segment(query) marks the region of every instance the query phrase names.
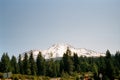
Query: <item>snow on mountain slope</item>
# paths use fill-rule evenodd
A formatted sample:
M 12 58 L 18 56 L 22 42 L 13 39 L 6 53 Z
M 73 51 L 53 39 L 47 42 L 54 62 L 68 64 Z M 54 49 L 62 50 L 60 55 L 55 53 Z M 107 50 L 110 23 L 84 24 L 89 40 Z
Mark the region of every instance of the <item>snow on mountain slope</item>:
M 32 50 L 24 53 L 28 53 L 28 57 L 32 51 L 35 60 L 39 52 L 41 52 L 43 57 L 46 59 L 55 58 L 59 58 L 64 56 L 62 55 L 66 52 L 67 48 L 69 48 L 72 54 L 71 53 L 72 57 L 74 53 L 77 53 L 79 57 L 80 56 L 93 57 L 105 56 L 105 54 L 104 53 L 100 53 L 90 50 L 83 48 L 75 48 L 68 44 L 53 44 L 55 45 L 51 45 L 53 46 L 51 47 L 46 50 Z

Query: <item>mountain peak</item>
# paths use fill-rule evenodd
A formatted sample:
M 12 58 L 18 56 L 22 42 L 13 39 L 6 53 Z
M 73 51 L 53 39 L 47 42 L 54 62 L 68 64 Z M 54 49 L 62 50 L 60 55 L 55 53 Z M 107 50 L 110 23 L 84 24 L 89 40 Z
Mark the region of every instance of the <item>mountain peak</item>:
M 78 56 L 80 57 L 80 56 L 93 57 L 105 56 L 105 54 L 103 53 L 99 53 L 92 50 L 90 50 L 83 48 L 75 48 L 72 46 L 68 44 L 64 43 L 57 43 L 51 46 L 51 47 L 46 50 L 33 50 L 26 52 L 28 53 L 28 56 L 31 51 L 33 52 L 33 55 L 36 59 L 36 55 L 37 56 L 39 52 L 41 52 L 43 57 L 46 59 L 54 58 L 58 58 L 63 57 L 63 54 L 66 53 L 67 48 L 69 48 L 72 54 L 71 53 L 72 57 L 74 53 L 77 53 Z
M 57 43 L 51 46 L 54 47 L 63 47 L 61 46 L 68 47 L 73 47 L 69 44 L 65 43 Z

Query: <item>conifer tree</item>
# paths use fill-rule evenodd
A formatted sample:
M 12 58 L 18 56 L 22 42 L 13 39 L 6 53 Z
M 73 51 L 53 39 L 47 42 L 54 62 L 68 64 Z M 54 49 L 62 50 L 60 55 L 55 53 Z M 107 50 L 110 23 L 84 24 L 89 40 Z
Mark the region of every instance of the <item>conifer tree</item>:
M 116 51 L 116 53 L 114 57 L 114 63 L 115 67 L 114 65 L 115 69 L 115 73 L 118 77 L 120 73 L 120 51 Z
M 31 71 L 31 75 L 36 75 L 36 67 L 37 69 L 36 65 L 35 60 L 34 60 L 32 51 L 31 51 L 29 59 L 30 69 Z
M 106 69 L 105 73 L 106 71 L 105 75 L 106 74 L 108 78 L 113 79 L 114 68 L 113 63 L 111 56 L 111 54 L 109 50 L 107 50 L 106 53 Z
M 120 69 L 120 51 L 117 51 L 115 55 L 115 62 L 118 68 Z
M 109 59 L 111 58 L 111 54 L 109 50 L 107 50 L 106 53 L 106 58 Z
M 47 74 L 45 75 L 52 77 L 54 77 L 55 74 L 53 73 L 56 73 L 56 69 L 54 68 L 56 68 L 54 62 L 53 64 L 53 59 L 51 59 L 47 61 L 46 64 L 46 70 Z
M 66 53 L 64 53 L 63 58 L 64 70 L 66 72 L 70 74 L 73 72 L 73 67 L 74 69 L 73 62 L 71 56 L 71 52 L 68 47 Z
M 60 76 L 60 61 L 56 61 L 54 62 L 56 66 L 56 75 L 59 76 Z
M 75 52 L 73 56 L 74 67 L 74 71 L 75 71 L 79 72 L 80 70 L 79 59 L 77 54 Z
M 97 63 L 98 67 L 98 71 L 103 74 L 104 74 L 106 67 L 105 58 L 101 56 L 99 57 L 98 58 L 98 62 Z
M 59 63 L 60 65 L 60 73 L 61 75 L 63 71 L 64 73 L 64 66 L 63 59 L 59 61 L 61 62 Z
M 18 74 L 18 66 L 17 61 L 15 56 L 12 56 L 11 63 L 11 67 L 12 65 L 11 70 L 12 68 L 12 73 L 16 74 L 17 72 Z
M 38 53 L 36 62 L 37 68 L 37 75 L 45 75 L 46 73 L 45 60 L 42 56 L 41 52 L 39 52 L 39 55 Z
M 19 54 L 18 64 L 19 68 L 19 73 L 22 74 L 23 74 L 23 62 L 21 56 L 21 54 Z
M 2 57 L 1 58 L 1 72 L 7 72 L 11 71 L 10 59 L 7 53 L 3 53 Z
M 25 53 L 23 61 L 23 68 L 24 74 L 28 74 L 27 75 L 31 74 L 30 67 L 30 66 L 27 53 Z
M 57 67 L 55 62 L 54 61 L 52 65 L 51 65 L 53 70 L 52 71 L 52 75 L 53 77 L 57 77 Z

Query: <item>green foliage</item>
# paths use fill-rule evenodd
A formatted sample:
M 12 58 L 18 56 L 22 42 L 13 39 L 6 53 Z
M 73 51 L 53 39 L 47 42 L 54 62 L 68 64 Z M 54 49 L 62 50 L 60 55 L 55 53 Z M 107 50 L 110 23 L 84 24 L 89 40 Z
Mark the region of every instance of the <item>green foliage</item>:
M 106 67 L 105 58 L 101 56 L 98 58 L 97 66 L 98 64 L 98 70 L 103 73 L 105 71 Z
M 64 70 L 64 65 L 63 60 L 60 60 L 60 64 L 59 62 L 60 66 L 60 75 Z
M 106 64 L 105 75 L 108 75 L 105 77 L 111 78 L 109 79 L 113 79 L 114 72 L 114 68 L 113 61 L 111 57 L 110 51 L 108 49 L 106 52 L 106 58 L 105 62 Z
M 80 72 L 80 68 L 78 55 L 75 53 L 74 53 L 73 57 L 74 67 L 74 71 Z
M 55 61 L 56 73 L 56 77 L 59 77 L 60 75 L 60 61 Z
M 23 71 L 23 62 L 21 58 L 21 55 L 19 55 L 18 62 L 19 69 L 19 73 L 21 74 L 25 73 Z
M 11 67 L 12 65 L 11 70 L 12 68 L 12 73 L 16 74 L 17 72 L 18 74 L 18 67 L 17 60 L 15 56 L 12 56 L 11 63 Z
M 98 74 L 98 66 L 94 63 L 92 67 L 93 67 L 92 70 L 92 72 L 96 74 L 97 76 Z
M 23 68 L 24 74 L 28 74 L 26 75 L 31 74 L 30 66 L 27 53 L 26 52 L 23 60 Z
M 30 55 L 29 60 L 30 67 L 31 75 L 36 75 L 36 71 L 37 67 L 35 61 L 33 57 L 33 53 L 31 51 Z
M 1 56 L 1 60 L 0 71 L 3 72 L 7 72 L 11 71 L 10 59 L 7 53 L 3 53 L 2 58 Z
M 53 60 L 52 58 L 51 60 L 47 61 L 47 65 L 46 63 L 47 69 L 46 70 L 47 74 L 45 75 L 52 77 L 57 77 L 57 70 L 56 65 Z
M 64 53 L 63 58 L 63 65 L 64 71 L 70 74 L 72 74 L 74 68 L 73 63 L 73 61 L 71 56 L 71 52 L 68 47 L 66 53 Z
M 60 60 L 55 60 L 53 59 L 45 60 L 42 56 L 40 51 L 39 53 L 36 60 L 34 60 L 32 51 L 29 57 L 28 56 L 26 52 L 23 59 L 22 57 L 21 59 L 21 55 L 19 55 L 18 60 L 17 60 L 15 56 L 12 56 L 11 61 L 7 53 L 4 53 L 1 58 L 0 63 L 0 72 L 3 72 L 1 73 L 0 74 L 0 78 L 3 78 L 3 73 L 7 72 L 12 71 L 13 74 L 11 78 L 15 80 L 21 79 L 22 80 L 28 79 L 33 80 L 47 80 L 51 79 L 49 77 L 57 77 L 61 77 L 61 80 L 79 80 L 79 78 L 82 79 L 84 78 L 84 75 L 88 74 L 91 79 L 94 77 L 94 80 L 98 80 L 100 79 L 99 76 L 100 72 L 103 76 L 102 79 L 104 80 L 108 80 L 116 78 L 116 79 L 120 79 L 120 53 L 118 50 L 115 55 L 111 55 L 110 51 L 108 49 L 106 52 L 106 56 L 94 57 L 78 57 L 78 55 L 74 53 L 74 54 L 72 57 L 71 54 L 72 54 L 68 47 L 66 53 L 64 53 L 63 58 Z M 20 73 L 21 74 L 16 74 L 16 73 Z M 23 74 L 25 75 L 20 75 Z M 48 77 L 45 76 L 50 76 Z M 33 76 L 34 75 L 36 76 Z
M 70 78 L 69 74 L 63 71 L 61 75 L 61 78 L 64 79 L 69 79 Z
M 106 53 L 106 58 L 109 59 L 111 58 L 111 54 L 109 50 L 107 50 Z
M 115 55 L 115 64 L 118 68 L 119 70 L 120 68 L 120 51 L 117 51 Z
M 46 75 L 46 65 L 45 60 L 42 56 L 40 51 L 39 53 L 36 60 L 37 70 L 37 75 Z
M 70 75 L 67 73 L 63 71 L 61 77 L 61 79 L 59 80 L 80 80 L 80 75 L 76 72 L 74 72 Z M 83 79 L 82 78 L 82 80 L 83 80 Z

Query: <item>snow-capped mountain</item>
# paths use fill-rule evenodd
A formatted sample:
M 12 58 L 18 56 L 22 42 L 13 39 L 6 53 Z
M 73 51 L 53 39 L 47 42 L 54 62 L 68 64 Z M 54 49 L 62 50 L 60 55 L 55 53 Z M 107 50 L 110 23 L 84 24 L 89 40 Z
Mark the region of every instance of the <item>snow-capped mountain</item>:
M 71 53 L 72 57 L 74 53 L 77 53 L 78 56 L 80 57 L 80 56 L 93 57 L 105 56 L 105 54 L 104 53 L 100 53 L 90 50 L 83 48 L 75 48 L 68 44 L 53 44 L 55 45 L 51 45 L 53 46 L 51 47 L 46 50 L 33 50 L 26 52 L 24 52 L 28 54 L 28 57 L 32 51 L 34 58 L 36 58 L 39 52 L 41 52 L 43 57 L 46 59 L 54 58 L 58 58 L 63 57 L 63 54 L 66 53 L 67 48 L 69 48 L 69 50 L 70 50 L 72 54 Z

